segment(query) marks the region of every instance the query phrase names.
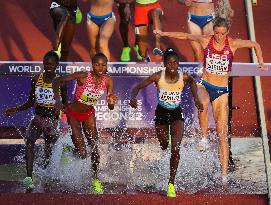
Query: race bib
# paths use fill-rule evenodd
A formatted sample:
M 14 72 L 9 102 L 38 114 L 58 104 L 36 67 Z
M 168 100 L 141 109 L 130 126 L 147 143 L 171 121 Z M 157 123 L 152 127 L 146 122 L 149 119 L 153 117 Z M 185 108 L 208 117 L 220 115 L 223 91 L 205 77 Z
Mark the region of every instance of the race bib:
M 55 104 L 55 102 L 53 90 L 52 88 L 47 88 L 37 87 L 35 90 L 36 101 L 38 104 L 42 104 L 46 105 Z
M 172 91 L 160 90 L 159 95 L 159 101 L 162 102 L 166 102 L 167 104 L 178 105 L 181 101 L 181 91 Z
M 229 62 L 228 60 L 224 60 L 211 58 L 206 58 L 206 71 L 213 74 L 222 75 L 226 75 L 229 71 Z
M 89 93 L 88 91 L 84 91 L 81 96 L 80 95 L 79 101 L 85 104 L 94 106 L 102 95 L 101 93 Z

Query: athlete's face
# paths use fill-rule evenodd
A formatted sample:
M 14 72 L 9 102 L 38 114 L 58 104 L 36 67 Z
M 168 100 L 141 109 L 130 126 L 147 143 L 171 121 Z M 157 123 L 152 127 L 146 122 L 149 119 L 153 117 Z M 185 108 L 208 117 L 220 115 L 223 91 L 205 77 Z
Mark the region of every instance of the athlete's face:
M 93 66 L 93 70 L 94 72 L 97 76 L 101 76 L 106 72 L 107 66 L 107 61 L 103 58 L 99 58 L 95 60 L 92 65 Z
M 165 62 L 166 71 L 172 74 L 177 73 L 179 61 L 178 58 L 177 58 L 174 56 L 170 56 L 170 58 L 169 56 Z
M 228 33 L 229 32 L 227 28 L 223 26 L 219 26 L 218 28 L 218 26 L 214 28 L 214 38 L 216 42 L 216 43 L 223 44 L 225 42 L 226 38 L 226 37 Z
M 43 61 L 44 69 L 45 73 L 50 74 L 51 74 L 55 73 L 56 67 L 57 69 L 58 64 L 55 58 L 54 57 L 50 57 L 48 58 Z

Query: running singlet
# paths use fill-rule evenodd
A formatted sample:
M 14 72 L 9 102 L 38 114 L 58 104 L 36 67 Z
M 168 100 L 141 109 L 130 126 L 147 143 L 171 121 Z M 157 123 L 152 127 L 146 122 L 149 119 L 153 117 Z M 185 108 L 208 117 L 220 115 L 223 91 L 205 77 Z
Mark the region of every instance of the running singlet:
M 225 44 L 223 49 L 219 51 L 215 49 L 213 44 L 214 40 L 214 36 L 212 36 L 206 48 L 203 50 L 204 54 L 204 58 L 203 67 L 208 73 L 220 75 L 225 75 L 229 72 L 231 71 L 233 59 L 233 53 L 230 48 L 229 44 L 228 37 L 226 37 Z
M 152 4 L 158 2 L 158 0 L 136 0 L 136 3 L 145 5 Z
M 96 104 L 99 99 L 104 93 L 104 92 L 106 89 L 106 76 L 104 75 L 102 76 L 102 80 L 100 84 L 98 84 L 93 81 L 92 75 L 89 71 L 86 82 L 82 85 L 81 86 L 77 84 L 76 86 L 75 95 L 75 100 L 76 100 L 86 105 L 93 106 Z
M 43 79 L 43 74 L 45 73 L 41 73 L 35 85 L 35 95 L 36 103 L 40 106 L 48 108 L 50 108 L 54 107 L 55 102 L 53 90 L 52 85 L 52 83 L 45 83 Z
M 159 80 L 157 86 L 158 91 L 157 95 L 158 99 L 158 104 L 165 108 L 173 109 L 178 108 L 181 102 L 181 94 L 184 86 L 183 79 L 183 75 L 180 71 L 179 73 L 179 77 L 178 81 L 174 83 L 166 82 L 165 75 L 165 70 L 162 70 L 160 79 Z

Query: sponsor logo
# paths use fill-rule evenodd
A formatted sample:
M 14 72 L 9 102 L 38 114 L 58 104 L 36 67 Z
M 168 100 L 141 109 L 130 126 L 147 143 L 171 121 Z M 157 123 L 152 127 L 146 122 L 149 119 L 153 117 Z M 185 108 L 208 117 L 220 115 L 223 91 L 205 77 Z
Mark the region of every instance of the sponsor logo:
M 217 90 L 218 95 L 219 94 L 224 93 L 224 91 L 222 90 Z
M 107 17 L 103 20 L 107 21 L 110 17 L 111 19 L 110 15 L 109 17 Z
M 51 9 L 56 8 L 61 6 L 55 2 L 52 2 L 50 8 Z
M 213 18 L 207 18 L 207 22 L 209 22 L 213 20 Z

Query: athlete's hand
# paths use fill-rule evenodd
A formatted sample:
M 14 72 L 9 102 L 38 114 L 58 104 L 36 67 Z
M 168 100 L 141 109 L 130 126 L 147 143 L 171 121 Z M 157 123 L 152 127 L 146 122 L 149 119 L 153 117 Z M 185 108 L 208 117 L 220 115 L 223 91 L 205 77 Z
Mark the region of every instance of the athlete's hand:
M 187 6 L 190 6 L 192 2 L 192 0 L 184 0 L 184 4 Z
M 262 63 L 261 62 L 258 66 L 258 68 L 262 71 L 268 71 L 268 67 L 266 66 Z
M 118 97 L 116 95 L 112 94 L 111 94 L 106 97 L 107 103 L 111 105 L 115 105 L 118 99 Z
M 136 109 L 137 107 L 137 99 L 131 99 L 129 104 L 130 104 L 131 107 Z
M 11 108 L 7 109 L 4 113 L 5 115 L 9 116 L 19 111 L 18 110 L 15 106 L 15 108 Z
M 118 99 L 119 98 L 115 95 L 111 94 L 107 96 L 106 99 L 108 104 L 108 108 L 111 110 L 115 109 L 114 108 L 114 104 L 115 105 Z
M 153 30 L 153 33 L 158 36 L 162 36 L 162 33 L 164 33 L 160 30 Z
M 195 105 L 200 113 L 201 112 L 204 110 L 203 105 L 199 100 L 200 99 L 196 99 L 195 101 Z

